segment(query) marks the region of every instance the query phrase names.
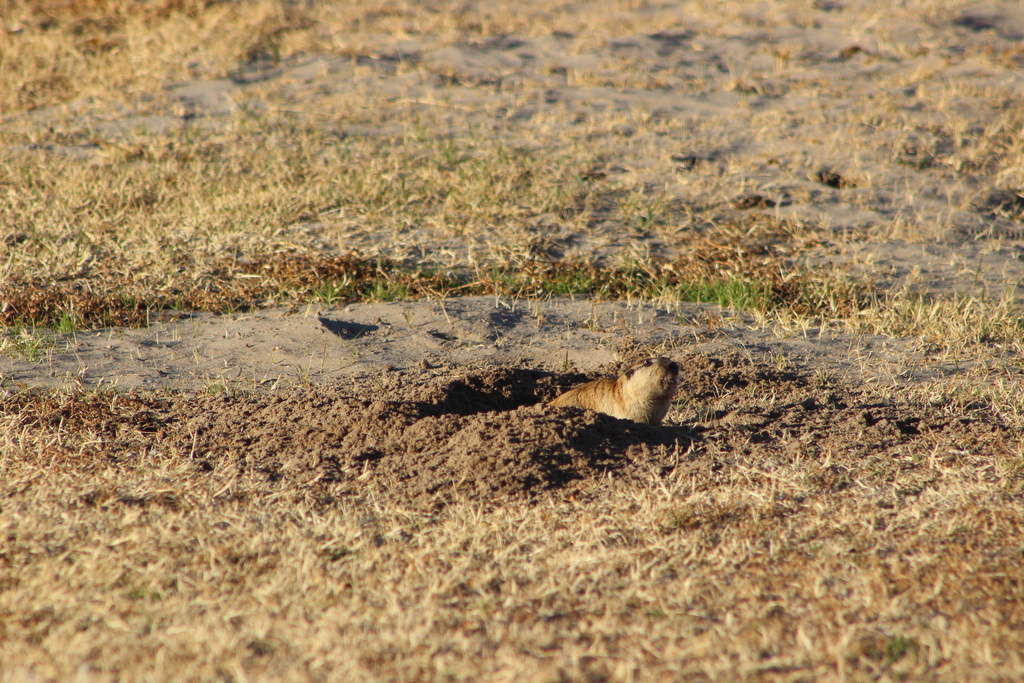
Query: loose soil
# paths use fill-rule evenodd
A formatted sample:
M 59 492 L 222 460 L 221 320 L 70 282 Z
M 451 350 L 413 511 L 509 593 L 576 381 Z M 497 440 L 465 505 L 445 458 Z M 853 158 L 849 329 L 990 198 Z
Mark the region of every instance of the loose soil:
M 932 459 L 957 459 L 957 454 L 982 452 L 994 457 L 1012 452 L 1021 435 L 982 405 L 954 405 L 941 401 L 914 401 L 772 367 L 734 355 L 722 359 L 692 354 L 681 361 L 685 389 L 665 425 L 649 426 L 572 408 L 556 409 L 542 405 L 563 390 L 597 375 L 514 368 L 485 369 L 477 372 L 391 371 L 341 387 L 293 387 L 276 393 L 145 395 L 96 394 L 91 408 L 43 409 L 47 420 L 86 434 L 100 432 L 103 456 L 127 463 L 142 453 L 174 453 L 195 462 L 196 473 L 228 470 L 265 478 L 270 485 L 318 492 L 329 497 L 374 495 L 400 506 L 434 509 L 460 499 L 494 503 L 535 499 L 549 493 L 582 495 L 607 478 L 626 486 L 645 486 L 664 476 L 684 473 L 710 488 L 721 470 L 750 467 L 769 472 L 776 467 L 805 461 L 812 488 L 828 494 L 852 486 L 853 477 L 882 486 L 897 481 L 899 495 L 919 494 L 935 476 L 914 477 L 913 471 Z M 5 410 L 22 410 L 31 393 L 9 396 Z M 699 405 L 699 419 L 679 419 Z

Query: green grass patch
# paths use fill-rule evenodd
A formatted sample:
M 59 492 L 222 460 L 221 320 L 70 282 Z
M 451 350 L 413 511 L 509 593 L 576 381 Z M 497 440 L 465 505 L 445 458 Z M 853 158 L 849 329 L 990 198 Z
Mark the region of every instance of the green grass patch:
M 47 351 L 56 348 L 57 340 L 52 331 L 16 323 L 7 330 L 0 338 L 0 353 L 10 357 L 23 358 L 33 363 L 41 361 Z
M 698 281 L 683 283 L 677 286 L 674 298 L 680 301 L 691 301 L 699 303 L 714 303 L 727 308 L 743 310 L 767 311 L 773 306 L 773 292 L 770 286 L 764 283 L 738 279 L 724 279 L 714 281 Z

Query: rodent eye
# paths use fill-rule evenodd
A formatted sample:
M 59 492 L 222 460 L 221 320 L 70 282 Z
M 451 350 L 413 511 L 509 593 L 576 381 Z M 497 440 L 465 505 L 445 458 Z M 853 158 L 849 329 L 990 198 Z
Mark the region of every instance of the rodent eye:
M 645 367 L 649 367 L 652 365 L 652 361 L 651 359 L 647 359 L 643 362 L 643 366 Z

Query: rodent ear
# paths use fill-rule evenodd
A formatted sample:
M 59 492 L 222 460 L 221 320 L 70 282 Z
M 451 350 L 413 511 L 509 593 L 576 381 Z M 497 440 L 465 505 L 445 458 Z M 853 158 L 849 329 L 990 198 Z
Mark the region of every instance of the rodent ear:
M 631 379 L 633 375 L 635 372 L 635 368 L 631 368 L 627 370 L 626 370 L 624 374 L 627 379 Z

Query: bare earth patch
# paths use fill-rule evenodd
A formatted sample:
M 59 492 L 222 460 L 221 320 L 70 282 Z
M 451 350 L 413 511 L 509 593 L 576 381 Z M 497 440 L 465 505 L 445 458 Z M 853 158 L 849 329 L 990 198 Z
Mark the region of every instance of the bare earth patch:
M 917 494 L 931 481 L 908 474 L 923 461 L 963 451 L 1009 456 L 1020 433 L 978 409 L 963 411 L 878 396 L 841 386 L 816 383 L 793 372 L 772 371 L 735 356 L 724 362 L 702 357 L 689 358 L 683 372 L 697 392 L 691 399 L 716 409 L 698 425 L 647 426 L 571 409 L 548 409 L 536 404 L 573 385 L 566 377 L 530 370 L 495 370 L 419 385 L 415 377 L 381 379 L 393 401 L 360 399 L 344 391 L 317 389 L 295 390 L 273 397 L 210 397 L 183 401 L 174 411 L 180 451 L 191 437 L 190 456 L 211 469 L 214 462 L 265 474 L 270 481 L 286 480 L 293 485 L 325 482 L 342 495 L 361 495 L 375 489 L 401 505 L 440 505 L 458 498 L 496 503 L 510 498 L 531 498 L 549 491 L 591 489 L 597 479 L 610 475 L 619 483 L 649 484 L 651 475 L 679 474 L 678 469 L 713 480 L 712 471 L 735 462 L 779 465 L 793 461 L 840 458 L 827 465 L 810 465 L 804 475 L 817 487 L 831 493 L 853 485 L 850 465 L 881 452 L 896 460 L 861 480 L 879 484 L 899 478 L 900 495 Z M 768 402 L 747 398 L 764 392 L 772 396 Z M 720 391 L 729 391 L 732 400 L 712 399 Z

